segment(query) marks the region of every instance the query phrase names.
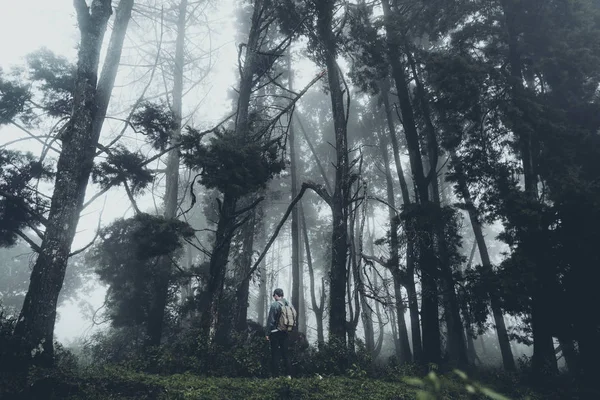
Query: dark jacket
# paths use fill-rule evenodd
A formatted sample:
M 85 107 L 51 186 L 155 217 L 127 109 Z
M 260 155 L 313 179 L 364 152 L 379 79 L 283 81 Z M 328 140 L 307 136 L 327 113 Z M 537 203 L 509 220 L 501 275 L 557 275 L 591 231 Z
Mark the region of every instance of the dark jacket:
M 288 301 L 284 298 L 283 298 L 278 301 L 273 301 L 270 307 L 267 321 L 266 332 L 267 337 L 273 332 L 278 331 L 277 327 L 281 311 L 281 303 L 287 306 L 289 305 Z

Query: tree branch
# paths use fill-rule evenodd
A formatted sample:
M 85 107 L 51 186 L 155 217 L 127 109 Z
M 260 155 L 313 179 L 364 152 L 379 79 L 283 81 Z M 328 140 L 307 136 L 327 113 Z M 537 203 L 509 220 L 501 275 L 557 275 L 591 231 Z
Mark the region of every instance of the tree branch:
M 99 215 L 96 233 L 92 241 L 82 248 L 75 251 L 69 254 L 69 258 L 83 252 L 93 245 L 97 239 L 99 235 L 101 226 L 102 217 L 105 207 L 106 203 L 106 199 L 105 197 L 104 203 Z
M 245 278 L 241 281 L 242 283 L 248 280 L 252 275 L 258 267 L 277 237 L 281 229 L 297 203 L 299 202 L 307 189 L 311 189 L 316 192 L 316 188 L 323 192 L 324 188 L 318 186 L 318 185 L 310 183 L 303 183 L 299 192 L 289 205 L 285 213 L 276 228 L 264 249 L 257 260 L 249 271 Z M 327 201 L 329 205 L 331 204 L 331 200 Z M 328 197 L 330 196 L 327 193 L 324 194 Z
M 23 239 L 29 244 L 33 251 L 38 252 L 36 253 L 41 253 L 41 249 L 36 243 L 20 230 L 16 230 L 15 233 Z
M 324 168 L 318 156 L 314 147 L 307 134 L 299 117 L 296 114 L 296 119 L 298 123 L 305 140 L 306 141 L 318 167 L 326 186 L 328 193 L 333 193 L 332 187 L 327 176 Z

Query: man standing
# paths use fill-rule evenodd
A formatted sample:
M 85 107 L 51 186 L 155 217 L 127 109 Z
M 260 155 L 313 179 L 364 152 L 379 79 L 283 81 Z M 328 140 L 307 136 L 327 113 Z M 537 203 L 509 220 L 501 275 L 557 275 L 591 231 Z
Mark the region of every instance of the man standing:
M 266 339 L 270 341 L 271 351 L 271 359 L 272 377 L 276 377 L 280 375 L 279 363 L 279 359 L 282 358 L 285 366 L 285 372 L 288 378 L 291 378 L 291 366 L 288 354 L 289 339 L 288 332 L 296 323 L 295 319 L 296 315 L 292 305 L 284 297 L 284 291 L 280 288 L 276 288 L 273 293 L 274 300 L 271 304 L 267 321 Z

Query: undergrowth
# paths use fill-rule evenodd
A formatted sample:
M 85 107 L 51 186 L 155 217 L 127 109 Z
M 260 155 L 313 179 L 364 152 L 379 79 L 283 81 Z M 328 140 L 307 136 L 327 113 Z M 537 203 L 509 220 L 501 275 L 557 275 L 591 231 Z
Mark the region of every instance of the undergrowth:
M 385 379 L 368 377 L 364 374 L 357 375 L 356 371 L 338 376 L 315 376 L 290 379 L 280 379 L 208 377 L 188 373 L 161 375 L 139 372 L 119 366 L 104 366 L 83 369 L 77 372 L 62 369 L 44 370 L 40 369 L 31 371 L 26 389 L 9 396 L 0 389 L 0 398 L 29 399 L 102 400 L 106 399 L 173 400 L 201 399 L 205 400 L 222 399 L 316 399 L 329 400 L 333 398 L 348 400 L 358 399 L 421 400 L 463 399 L 522 400 L 540 400 L 547 397 L 536 397 L 530 390 L 512 391 L 512 397 L 505 397 L 486 385 L 471 380 L 462 373 L 438 374 L 432 371 L 423 378 L 412 378 L 405 376 L 392 376 Z

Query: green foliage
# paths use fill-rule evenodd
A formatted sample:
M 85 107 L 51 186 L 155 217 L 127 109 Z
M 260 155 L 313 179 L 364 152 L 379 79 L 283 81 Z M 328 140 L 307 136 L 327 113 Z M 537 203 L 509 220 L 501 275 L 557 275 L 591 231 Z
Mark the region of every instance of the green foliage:
M 282 145 L 279 140 L 269 140 L 259 134 L 243 134 L 237 135 L 231 131 L 217 131 L 207 144 L 202 143 L 199 137 L 193 131 L 182 139 L 183 160 L 188 167 L 200 171 L 201 183 L 209 189 L 216 188 L 222 193 L 227 193 L 238 198 L 266 187 L 267 182 L 275 175 L 284 170 L 285 164 L 281 155 Z
M 95 166 L 92 172 L 92 178 L 94 182 L 99 184 L 103 189 L 129 182 L 131 192 L 135 195 L 141 193 L 147 186 L 153 182 L 154 178 L 153 174 L 143 166 L 146 158 L 139 152 L 134 153 L 130 151 L 123 146 L 118 146 L 110 152 L 106 161 Z
M 361 88 L 364 93 L 379 93 L 379 84 L 389 76 L 389 64 L 386 57 L 386 50 L 384 38 L 377 32 L 381 24 L 372 22 L 373 6 L 365 3 L 360 3 L 350 7 L 348 11 L 348 28 L 343 39 L 344 43 L 343 47 L 345 52 L 351 55 L 352 63 L 351 65 L 350 76 L 354 84 Z
M 131 123 L 134 128 L 140 130 L 143 134 L 147 136 L 153 147 L 158 150 L 165 150 L 170 140 L 171 134 L 177 127 L 177 121 L 173 113 L 167 105 L 163 102 L 158 103 L 144 102 L 132 116 Z
M 406 383 L 417 388 L 416 393 L 417 400 L 437 400 L 448 399 L 452 392 L 456 394 L 461 393 L 470 398 L 485 398 L 495 400 L 510 400 L 509 398 L 476 381 L 470 380 L 464 372 L 456 369 L 454 372 L 461 380 L 461 382 L 454 381 L 444 376 L 439 376 L 433 371 L 423 378 L 416 378 L 408 377 L 404 379 Z
M 15 245 L 17 238 L 16 231 L 26 228 L 30 224 L 37 227 L 41 222 L 37 215 L 43 215 L 49 204 L 48 199 L 40 195 L 32 181 L 39 180 L 49 180 L 53 176 L 49 166 L 38 161 L 32 154 L 0 149 L 0 197 L 0 247 Z
M 71 114 L 73 103 L 72 95 L 74 88 L 76 66 L 71 63 L 65 58 L 56 55 L 46 48 L 41 49 L 28 55 L 27 60 L 29 68 L 29 77 L 35 84 L 35 88 L 43 93 L 42 104 L 51 117 L 60 117 Z
M 22 113 L 25 109 L 26 104 L 30 100 L 32 96 L 27 86 L 15 81 L 5 78 L 2 70 L 0 67 L 0 125 L 8 124 L 18 115 Z
M 182 247 L 182 240 L 191 238 L 195 232 L 186 222 L 166 219 L 160 216 L 154 216 L 147 214 L 139 214 L 129 219 L 120 219 L 99 232 L 99 241 L 92 249 L 88 257 L 93 264 L 101 281 L 109 285 L 107 300 L 110 318 L 115 326 L 130 326 L 146 322 L 152 300 L 156 294 L 158 285 L 165 281 L 173 282 L 176 277 L 173 265 L 158 262 L 160 256 L 170 256 Z
M 28 378 L 27 391 L 21 394 L 34 398 L 38 394 L 49 400 L 58 399 L 74 400 L 115 399 L 231 399 L 235 398 L 252 399 L 313 399 L 325 400 L 334 398 L 353 399 L 411 400 L 434 399 L 483 399 L 502 400 L 508 398 L 485 386 L 467 378 L 442 376 L 432 373 L 423 379 L 409 378 L 402 382 L 393 382 L 375 379 L 357 379 L 349 377 L 328 377 L 324 378 L 319 375 L 303 378 L 286 379 L 224 378 L 204 377 L 189 373 L 166 375 L 152 375 L 117 366 L 103 366 L 85 369 L 78 371 L 73 368 L 61 368 L 53 370 L 35 370 Z M 522 395 L 514 399 L 534 399 L 533 395 Z

